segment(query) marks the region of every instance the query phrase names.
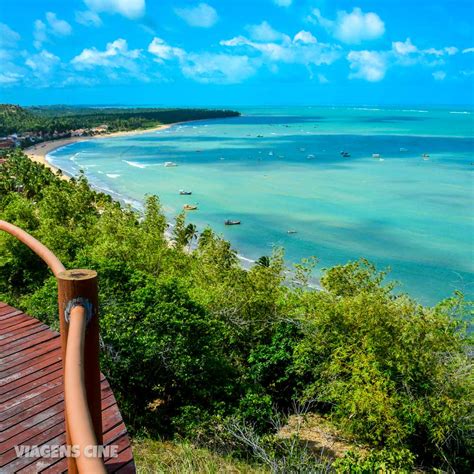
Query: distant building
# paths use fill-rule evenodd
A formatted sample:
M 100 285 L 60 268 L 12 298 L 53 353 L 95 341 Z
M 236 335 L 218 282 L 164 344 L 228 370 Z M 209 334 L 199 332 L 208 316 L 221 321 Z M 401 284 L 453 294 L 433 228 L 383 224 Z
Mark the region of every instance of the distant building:
M 84 129 L 79 129 L 71 131 L 71 137 L 78 137 L 82 136 L 86 134 L 86 130 Z
M 0 149 L 5 149 L 14 148 L 16 145 L 16 141 L 13 139 L 9 137 L 5 138 L 0 138 Z

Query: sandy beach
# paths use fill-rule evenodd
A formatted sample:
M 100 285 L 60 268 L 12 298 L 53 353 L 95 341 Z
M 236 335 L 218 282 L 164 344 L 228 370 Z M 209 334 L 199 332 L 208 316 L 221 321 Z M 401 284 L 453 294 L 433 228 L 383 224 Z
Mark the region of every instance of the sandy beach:
M 33 161 L 44 165 L 55 173 L 60 170 L 48 162 L 46 158 L 47 154 L 58 148 L 77 142 L 100 139 L 104 138 L 117 137 L 147 133 L 155 131 L 167 129 L 177 124 L 173 123 L 171 124 L 166 124 L 151 128 L 127 131 L 114 132 L 97 136 L 73 137 L 42 142 L 27 148 L 24 151 L 27 156 Z M 68 180 L 71 178 L 63 173 L 61 178 Z

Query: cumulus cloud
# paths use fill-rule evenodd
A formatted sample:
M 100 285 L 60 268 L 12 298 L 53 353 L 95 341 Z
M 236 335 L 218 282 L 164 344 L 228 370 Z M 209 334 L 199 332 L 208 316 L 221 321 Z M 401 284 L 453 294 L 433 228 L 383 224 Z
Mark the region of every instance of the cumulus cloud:
M 463 49 L 462 53 L 464 54 L 469 53 L 474 53 L 474 47 L 470 47 L 470 48 Z
M 149 45 L 147 51 L 154 55 L 157 62 L 161 62 L 177 58 L 179 59 L 184 57 L 186 53 L 183 49 L 175 47 L 169 46 L 162 38 L 155 37 Z
M 365 51 L 351 51 L 347 56 L 350 66 L 351 72 L 349 76 L 351 79 L 355 78 L 364 79 L 370 82 L 378 82 L 384 78 L 387 68 L 387 62 L 384 54 L 379 52 L 363 50 Z
M 330 64 L 337 60 L 341 55 L 339 47 L 330 44 L 298 41 L 292 41 L 288 38 L 278 43 L 274 42 L 259 42 L 253 41 L 243 36 L 238 36 L 228 40 L 220 41 L 221 45 L 229 47 L 246 47 L 252 50 L 259 52 L 267 62 L 281 62 L 291 64 L 315 65 Z M 302 35 L 308 39 L 307 35 Z
M 207 28 L 211 27 L 216 23 L 218 19 L 218 15 L 215 9 L 211 6 L 206 3 L 199 3 L 196 7 L 191 7 L 175 8 L 175 13 L 191 26 L 198 27 Z
M 140 57 L 141 50 L 137 49 L 129 50 L 127 41 L 123 39 L 118 39 L 107 44 L 105 50 L 101 51 L 94 47 L 85 49 L 78 55 L 71 60 L 71 64 L 78 70 L 92 69 L 96 67 L 104 67 L 112 69 L 118 69 L 122 68 L 131 71 L 138 71 L 137 65 L 135 64 L 135 60 Z
M 252 76 L 256 71 L 255 65 L 251 58 L 244 55 L 232 55 L 221 53 L 188 53 L 184 49 L 172 46 L 165 42 L 163 39 L 155 37 L 148 47 L 148 52 L 152 54 L 157 62 L 163 64 L 173 60 L 178 61 L 181 71 L 183 75 L 198 82 L 205 83 L 231 84 L 238 83 Z
M 75 11 L 75 20 L 76 22 L 85 26 L 91 26 L 98 27 L 102 25 L 102 21 L 97 13 L 89 10 L 84 11 Z
M 255 67 L 248 56 L 242 55 L 204 53 L 202 54 L 191 54 L 186 57 L 182 64 L 182 71 L 184 75 L 197 81 L 203 83 L 209 83 L 232 84 L 239 83 L 251 77 L 256 71 Z
M 433 78 L 438 81 L 443 81 L 446 77 L 446 72 L 440 70 L 432 73 Z
M 300 42 L 306 44 L 313 44 L 317 43 L 317 39 L 311 34 L 313 33 L 303 30 L 299 31 L 294 37 L 293 42 Z
M 352 12 L 338 11 L 337 16 L 335 20 L 330 20 L 322 16 L 320 9 L 313 10 L 309 20 L 320 25 L 332 34 L 336 38 L 345 43 L 352 44 L 358 44 L 363 41 L 376 39 L 382 36 L 385 31 L 385 27 L 384 23 L 376 13 L 371 12 L 365 13 L 359 8 L 354 8 Z
M 257 41 L 274 41 L 288 38 L 288 36 L 281 33 L 273 28 L 267 21 L 263 21 L 262 23 L 254 25 L 248 25 L 246 28 L 249 33 L 251 38 Z
M 64 20 L 59 19 L 55 13 L 51 12 L 46 12 L 46 18 L 50 28 L 50 30 L 54 35 L 61 36 L 66 36 L 71 34 L 72 29 L 69 23 Z
M 13 72 L 6 71 L 2 71 L 1 73 L 0 71 L 0 84 L 3 86 L 11 86 L 21 81 L 24 75 Z
M 99 13 L 103 12 L 108 13 L 119 14 L 130 19 L 136 19 L 142 17 L 145 13 L 145 0 L 84 0 L 87 7 L 92 11 Z
M 60 63 L 60 58 L 46 50 L 43 50 L 37 54 L 31 56 L 24 63 L 36 74 L 43 76 L 50 72 L 54 67 Z
M 20 35 L 9 27 L 9 26 L 3 23 L 0 23 L 0 48 L 11 48 L 15 47 L 20 39 Z
M 44 43 L 49 41 L 51 35 L 59 37 L 71 35 L 72 31 L 72 28 L 70 24 L 64 20 L 59 19 L 55 13 L 51 12 L 46 12 L 46 22 L 39 19 L 35 20 L 33 32 L 34 42 L 34 47 L 37 49 L 41 49 Z

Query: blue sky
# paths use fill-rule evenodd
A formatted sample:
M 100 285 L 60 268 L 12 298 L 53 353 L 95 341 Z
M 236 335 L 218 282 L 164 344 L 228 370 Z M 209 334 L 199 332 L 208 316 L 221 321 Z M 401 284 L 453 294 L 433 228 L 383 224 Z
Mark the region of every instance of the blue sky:
M 472 25 L 474 2 L 467 0 L 234 0 L 160 0 L 2 0 L 0 7 L 0 101 L 24 104 L 138 104 L 161 105 L 240 105 L 447 104 L 472 105 L 474 101 L 474 42 Z

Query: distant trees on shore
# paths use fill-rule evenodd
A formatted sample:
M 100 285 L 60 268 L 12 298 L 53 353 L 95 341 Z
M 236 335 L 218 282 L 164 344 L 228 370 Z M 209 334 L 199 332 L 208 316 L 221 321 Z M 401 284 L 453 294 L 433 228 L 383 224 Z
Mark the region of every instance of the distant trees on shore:
M 50 107 L 30 107 L 26 108 L 9 104 L 0 104 L 0 136 L 17 133 L 22 134 L 27 132 L 44 135 L 62 134 L 79 129 L 90 129 L 106 125 L 108 132 L 149 128 L 158 125 L 186 121 L 232 117 L 239 116 L 239 112 L 228 110 L 196 109 L 192 108 L 115 108 L 71 107 L 64 106 Z

